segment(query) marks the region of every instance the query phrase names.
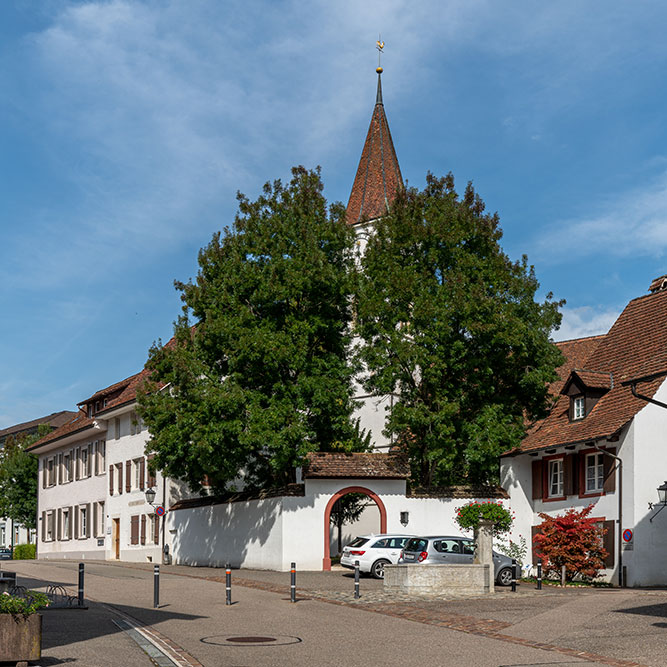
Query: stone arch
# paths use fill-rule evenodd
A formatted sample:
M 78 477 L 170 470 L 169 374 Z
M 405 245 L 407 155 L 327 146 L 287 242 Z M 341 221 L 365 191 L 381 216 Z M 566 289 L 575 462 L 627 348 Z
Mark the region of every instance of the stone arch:
M 376 504 L 380 513 L 380 533 L 386 533 L 387 529 L 387 514 L 385 506 L 379 496 L 369 489 L 358 486 L 351 486 L 342 489 L 334 494 L 329 500 L 326 506 L 324 516 L 324 548 L 323 571 L 331 571 L 330 540 L 330 519 L 331 511 L 335 502 L 342 497 L 350 493 L 361 493 L 372 499 Z

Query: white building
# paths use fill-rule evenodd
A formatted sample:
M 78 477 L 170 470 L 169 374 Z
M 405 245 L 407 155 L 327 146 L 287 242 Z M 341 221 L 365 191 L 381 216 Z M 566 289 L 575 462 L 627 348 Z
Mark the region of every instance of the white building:
M 80 411 L 65 424 L 37 442 L 29 449 L 39 456 L 38 533 L 38 558 L 116 559 L 159 562 L 164 538 L 164 519 L 157 516 L 154 510 L 172 498 L 172 490 L 179 489 L 178 498 L 182 497 L 181 486 L 163 479 L 160 473 L 151 472 L 144 450 L 149 433 L 135 414 L 136 389 L 147 373 L 143 371 L 96 393 L 78 405 Z M 154 505 L 147 503 L 145 492 L 149 487 L 156 490 Z
M 629 303 L 606 335 L 559 343 L 567 362 L 560 369 L 560 379 L 551 389 L 558 399 L 547 418 L 532 427 L 520 448 L 503 456 L 501 460 L 501 484 L 508 493 L 516 518 L 512 539 L 522 536 L 530 542 L 542 523 L 538 513 L 556 515 L 571 507 L 580 508 L 593 504 L 592 515 L 607 529 L 603 544 L 608 552 L 606 577 L 618 581 L 619 571 L 625 570 L 628 586 L 666 585 L 667 577 L 663 563 L 664 549 L 667 545 L 667 512 L 658 516 L 650 504 L 657 502 L 657 489 L 667 478 L 667 311 L 667 276 L 652 282 L 649 294 L 635 299 Z M 632 384 L 644 399 L 633 396 Z

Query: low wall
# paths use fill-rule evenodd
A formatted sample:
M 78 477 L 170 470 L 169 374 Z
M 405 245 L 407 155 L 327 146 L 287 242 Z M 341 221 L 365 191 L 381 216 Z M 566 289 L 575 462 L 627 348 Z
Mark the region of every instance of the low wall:
M 494 594 L 494 589 L 490 566 L 486 564 L 449 564 L 437 565 L 399 564 L 399 565 L 385 565 L 384 587 L 385 591 L 390 592 L 437 596 L 449 594 Z

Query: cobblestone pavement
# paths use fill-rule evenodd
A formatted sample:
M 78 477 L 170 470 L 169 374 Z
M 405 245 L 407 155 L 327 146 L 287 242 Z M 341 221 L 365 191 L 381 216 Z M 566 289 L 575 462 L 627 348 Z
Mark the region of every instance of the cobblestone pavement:
M 497 588 L 493 596 L 451 596 L 436 598 L 389 595 L 384 592 L 381 582 L 362 577 L 360 599 L 354 599 L 354 580 L 347 572 L 297 572 L 297 597 L 308 606 L 310 600 L 370 613 L 379 620 L 382 616 L 417 623 L 425 627 L 437 627 L 478 637 L 480 641 L 493 641 L 515 646 L 517 651 L 528 649 L 551 652 L 554 656 L 537 662 L 521 662 L 522 665 L 545 664 L 572 665 L 583 662 L 614 667 L 663 666 L 667 649 L 667 590 L 565 589 L 548 587 L 538 592 L 532 584 L 523 583 L 515 594 L 507 588 Z M 289 599 L 289 573 L 243 570 L 235 570 L 232 575 L 234 598 L 246 609 L 250 590 L 276 593 L 279 606 Z M 126 582 L 131 588 L 151 579 L 152 565 L 143 563 L 101 563 L 89 562 L 86 567 L 94 576 Z M 219 592 L 210 589 L 214 599 L 224 595 L 225 570 L 213 568 L 193 568 L 178 566 L 162 566 L 166 584 L 171 574 L 174 587 L 183 588 L 177 581 L 192 580 L 191 588 L 201 587 L 202 580 L 220 584 Z M 155 631 L 157 637 L 187 658 L 192 658 L 177 644 L 185 639 L 165 625 L 166 635 Z M 62 572 L 76 569 L 75 562 L 48 564 Z M 144 612 L 137 614 L 130 610 L 128 614 L 144 618 L 143 627 L 155 630 L 153 622 Z M 370 618 L 362 626 L 375 624 Z M 291 610 L 302 605 L 287 605 Z

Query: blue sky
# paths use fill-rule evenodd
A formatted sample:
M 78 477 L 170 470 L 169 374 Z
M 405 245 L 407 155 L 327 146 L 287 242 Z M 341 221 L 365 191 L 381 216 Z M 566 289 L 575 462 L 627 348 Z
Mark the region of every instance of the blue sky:
M 172 282 L 196 276 L 197 251 L 235 215 L 237 189 L 254 198 L 265 181 L 288 177 L 292 164 L 321 165 L 328 199 L 347 201 L 375 100 L 376 37 L 380 31 L 385 44 L 383 87 L 385 106 L 403 174 L 411 185 L 422 187 L 426 172 L 454 173 L 460 189 L 471 179 L 490 210 L 500 213 L 505 249 L 514 259 L 526 252 L 545 291 L 567 300 L 559 339 L 605 332 L 628 300 L 645 293 L 652 278 L 667 272 L 667 135 L 665 87 L 667 6 L 664 2 L 441 0 L 432 1 L 241 2 L 216 0 L 67 2 L 51 0 L 4 0 L 0 5 L 0 307 L 4 317 L 0 342 L 0 428 L 73 406 L 97 390 L 140 370 L 153 340 L 168 340 L 181 304 Z

